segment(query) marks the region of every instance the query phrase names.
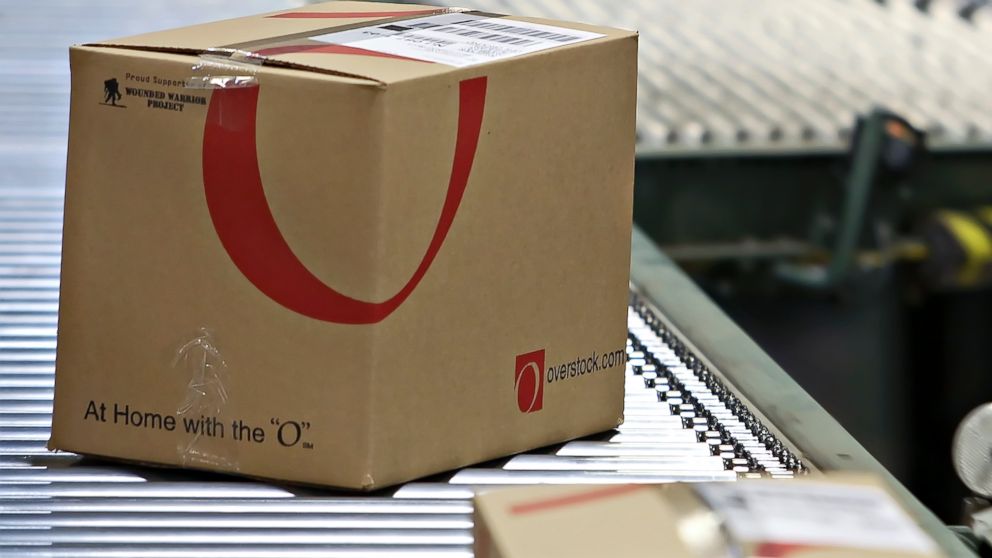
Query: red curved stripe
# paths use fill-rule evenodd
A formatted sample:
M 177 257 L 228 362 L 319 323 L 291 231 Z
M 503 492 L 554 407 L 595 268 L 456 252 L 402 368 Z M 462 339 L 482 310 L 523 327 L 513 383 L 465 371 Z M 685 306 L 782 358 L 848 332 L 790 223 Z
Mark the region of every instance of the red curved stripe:
M 510 514 L 519 515 L 576 505 L 598 500 L 611 498 L 633 492 L 651 488 L 649 484 L 626 484 L 597 488 L 582 492 L 516 504 L 510 508 Z
M 783 558 L 788 556 L 797 551 L 808 549 L 809 545 L 789 543 L 764 542 L 757 546 L 753 554 L 757 558 Z
M 268 18 L 309 19 L 338 19 L 361 18 L 375 18 L 396 17 L 410 15 L 420 15 L 440 13 L 446 12 L 446 9 L 438 8 L 433 9 L 414 10 L 398 11 L 369 11 L 347 12 L 289 12 L 266 16 Z
M 387 53 L 368 50 L 344 45 L 330 44 L 310 44 L 288 45 L 264 48 L 253 53 L 262 56 L 271 56 L 283 54 L 300 53 L 318 53 L 355 55 L 379 57 L 429 63 L 433 62 Z
M 268 205 L 259 173 L 256 149 L 256 112 L 259 87 L 216 89 L 211 96 L 204 132 L 203 155 L 203 175 L 207 206 L 216 231 L 225 249 L 239 270 L 262 292 L 286 308 L 315 319 L 346 324 L 367 324 L 381 321 L 398 308 L 415 289 L 436 257 L 451 226 L 468 182 L 478 142 L 483 116 L 488 78 L 480 77 L 460 82 L 457 137 L 447 192 L 433 236 L 416 270 L 401 289 L 387 300 L 380 302 L 362 301 L 337 292 L 311 273 L 296 256 L 282 235 Z

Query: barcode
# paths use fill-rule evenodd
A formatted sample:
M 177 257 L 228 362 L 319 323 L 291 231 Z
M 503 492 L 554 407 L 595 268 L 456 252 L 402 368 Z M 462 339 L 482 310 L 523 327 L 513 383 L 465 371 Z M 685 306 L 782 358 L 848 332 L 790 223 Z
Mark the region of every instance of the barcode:
M 468 29 L 462 29 L 453 25 L 442 26 L 444 27 L 431 28 L 430 31 L 437 33 L 447 33 L 476 39 L 520 46 L 535 44 L 535 41 L 496 33 L 489 33 L 485 31 L 480 31 Z
M 494 23 L 482 20 L 468 20 L 459 22 L 458 21 L 457 25 L 469 26 L 518 35 L 550 40 L 558 42 L 567 42 L 581 40 L 581 37 L 567 34 L 549 32 L 535 29 L 531 29 L 509 25 Z

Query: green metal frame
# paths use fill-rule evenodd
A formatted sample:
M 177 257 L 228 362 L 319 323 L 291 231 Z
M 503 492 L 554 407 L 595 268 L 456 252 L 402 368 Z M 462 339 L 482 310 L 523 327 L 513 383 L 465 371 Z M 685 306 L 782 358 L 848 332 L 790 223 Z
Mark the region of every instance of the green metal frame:
M 738 392 L 797 452 L 817 470 L 872 472 L 882 476 L 912 515 L 950 557 L 971 557 L 976 555 L 958 537 L 904 487 L 833 418 L 702 292 L 687 275 L 654 244 L 645 233 L 635 226 L 632 241 L 631 282 L 652 303 L 657 307 L 675 329 L 683 335 Z

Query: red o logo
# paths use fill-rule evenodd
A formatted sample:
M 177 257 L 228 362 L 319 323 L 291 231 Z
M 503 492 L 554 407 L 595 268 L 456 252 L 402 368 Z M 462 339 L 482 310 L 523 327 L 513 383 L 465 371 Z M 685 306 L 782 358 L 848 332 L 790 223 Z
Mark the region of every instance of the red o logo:
M 516 356 L 515 381 L 514 387 L 519 411 L 523 413 L 529 413 L 539 411 L 543 408 L 543 372 L 545 360 L 545 351 L 544 349 Z
M 402 288 L 387 300 L 376 302 L 359 300 L 338 292 L 313 275 L 295 255 L 281 233 L 268 205 L 259 172 L 256 148 L 256 112 L 259 87 L 217 89 L 212 93 L 205 124 L 203 146 L 203 179 L 207 205 L 214 227 L 223 246 L 233 262 L 249 281 L 270 298 L 288 309 L 318 320 L 346 324 L 367 324 L 379 322 L 396 310 L 412 293 L 426 273 L 440 249 L 451 226 L 468 182 L 480 134 L 486 95 L 487 77 L 463 80 L 459 85 L 458 123 L 455 149 L 446 196 L 431 240 L 417 268 Z

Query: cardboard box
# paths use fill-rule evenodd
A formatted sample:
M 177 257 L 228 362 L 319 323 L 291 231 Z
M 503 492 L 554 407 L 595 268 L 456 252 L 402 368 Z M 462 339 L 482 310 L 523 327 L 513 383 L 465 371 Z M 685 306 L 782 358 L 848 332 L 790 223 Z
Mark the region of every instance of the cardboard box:
M 610 556 L 628 558 L 665 556 L 669 558 L 699 558 L 735 556 L 758 558 L 937 558 L 945 555 L 898 504 L 882 482 L 875 477 L 842 475 L 791 480 L 748 480 L 731 483 L 648 485 L 534 486 L 492 491 L 475 496 L 475 555 L 479 558 L 535 558 L 560 555 L 578 558 Z
M 398 4 L 339 2 L 72 47 L 72 91 L 55 402 L 51 448 L 107 457 L 368 490 L 611 428 L 621 422 L 634 145 L 636 33 L 605 28 Z

